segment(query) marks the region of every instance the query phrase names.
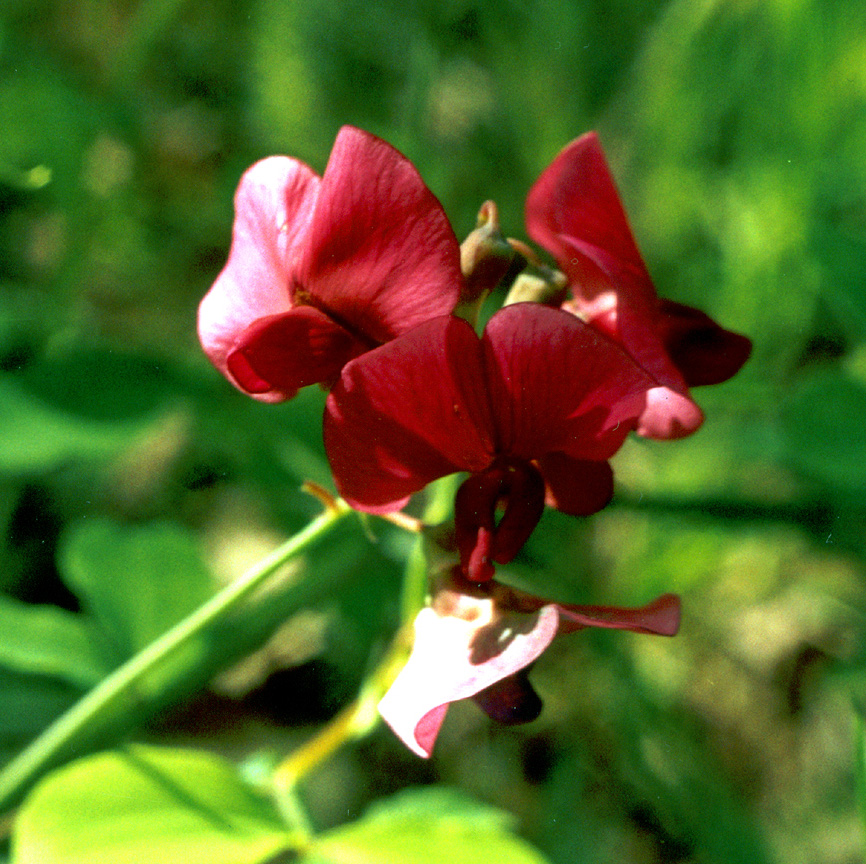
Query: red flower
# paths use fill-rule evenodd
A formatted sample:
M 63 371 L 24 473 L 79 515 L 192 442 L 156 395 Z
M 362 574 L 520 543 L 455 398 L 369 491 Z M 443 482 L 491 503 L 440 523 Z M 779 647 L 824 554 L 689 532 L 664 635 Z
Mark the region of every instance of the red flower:
M 612 472 L 606 460 L 617 450 L 643 410 L 647 391 L 656 383 L 616 345 L 569 313 L 532 303 L 516 303 L 493 315 L 480 339 L 467 321 L 451 316 L 434 319 L 347 364 L 327 401 L 324 424 L 325 446 L 340 494 L 355 508 L 376 514 L 401 508 L 411 495 L 436 478 L 464 470 L 472 475 L 458 491 L 455 507 L 457 542 L 465 572 L 479 582 L 493 577 L 492 562 L 506 563 L 517 553 L 539 520 L 546 502 L 566 513 L 583 515 L 602 509 L 612 494 Z M 504 502 L 504 515 L 496 525 L 496 509 Z
M 695 431 L 702 424 L 703 414 L 689 396 L 689 386 L 724 382 L 738 371 L 748 357 L 752 346 L 748 338 L 723 329 L 699 310 L 658 298 L 632 233 L 596 133 L 587 133 L 564 148 L 531 188 L 525 205 L 528 235 L 551 253 L 572 284 L 573 298 L 565 306 L 621 344 L 658 382 L 650 392 L 637 431 L 644 436 L 661 439 L 682 437 Z
M 539 657 L 557 635 L 589 627 L 608 628 L 671 636 L 677 632 L 680 620 L 680 598 L 667 593 L 641 609 L 560 604 L 523 594 L 492 582 L 477 587 L 453 581 L 416 617 L 414 645 L 409 659 L 378 707 L 381 715 L 408 747 L 421 757 L 429 757 L 448 708 L 451 702 L 472 697 L 492 718 L 508 724 L 536 719 L 542 705 L 525 677 L 527 667 Z
M 432 317 L 448 314 L 456 304 L 463 284 L 459 246 L 442 207 L 404 156 L 382 140 L 353 127 L 343 127 L 337 136 L 324 176 L 320 179 L 306 164 L 286 157 L 270 157 L 254 165 L 244 174 L 235 197 L 236 218 L 228 263 L 200 305 L 198 322 L 200 340 L 211 361 L 234 385 L 261 400 L 271 402 L 291 398 L 299 388 L 314 383 L 332 383 L 347 360 L 381 344 Z

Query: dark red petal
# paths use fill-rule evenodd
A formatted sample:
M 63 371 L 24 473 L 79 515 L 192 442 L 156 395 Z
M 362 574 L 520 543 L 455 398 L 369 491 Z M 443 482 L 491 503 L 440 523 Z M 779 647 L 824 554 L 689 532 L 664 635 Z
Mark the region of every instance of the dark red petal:
M 501 493 L 501 471 L 488 471 L 471 475 L 460 485 L 455 497 L 454 511 L 456 544 L 464 574 L 473 582 L 489 581 L 496 573 L 491 561 L 497 502 Z
M 458 243 L 443 208 L 405 156 L 379 138 L 352 127 L 343 127 L 338 135 L 323 180 L 300 271 L 300 278 L 315 304 L 372 341 L 380 344 L 431 318 L 452 312 L 463 286 Z
M 490 469 L 473 475 L 462 483 L 455 497 L 455 525 L 456 543 L 460 556 L 463 573 L 473 582 L 489 581 L 496 574 L 492 562 L 507 564 L 516 556 L 540 520 L 545 505 L 545 486 L 538 469 L 529 463 L 507 462 L 495 463 Z M 497 525 L 496 512 L 499 505 L 505 510 Z
M 572 264 L 573 250 L 562 246 L 563 235 L 575 242 L 577 255 L 593 263 L 610 276 L 610 268 L 615 266 L 618 276 L 624 277 L 625 284 L 616 290 L 627 288 L 631 300 L 650 305 L 654 302 L 655 292 L 637 246 L 618 192 L 596 133 L 589 132 L 567 145 L 540 176 L 529 192 L 526 203 L 526 222 L 529 236 L 553 254 L 567 275 L 572 276 L 571 266 L 580 267 L 579 259 Z M 589 292 L 585 299 L 591 300 L 594 295 L 590 279 Z
M 543 513 L 545 504 L 545 485 L 539 470 L 529 462 L 505 465 L 504 490 L 504 511 L 495 531 L 492 558 L 498 564 L 507 564 L 517 555 L 537 525 Z
M 473 472 L 484 470 L 493 460 L 492 422 L 482 369 L 480 341 L 468 323 L 461 319 L 446 316 L 428 322 L 347 364 L 327 401 L 324 422 L 325 446 L 339 492 L 353 507 L 370 512 L 384 512 L 399 508 L 407 497 L 438 477 L 463 470 Z
M 527 723 L 537 719 L 543 708 L 542 701 L 530 683 L 527 670 L 524 669 L 499 681 L 472 696 L 472 700 L 492 719 L 504 725 L 515 725 Z
M 659 318 L 661 337 L 673 362 L 677 366 L 689 386 L 711 385 L 726 381 L 739 371 L 751 353 L 751 341 L 746 337 L 723 328 L 701 310 L 663 299 L 660 304 L 661 314 Z
M 576 459 L 606 460 L 616 451 L 644 408 L 646 393 L 656 383 L 617 345 L 567 312 L 532 303 L 518 303 L 503 308 L 490 319 L 483 337 L 485 361 L 499 436 L 499 453 L 530 461 L 552 452 L 563 452 Z
M 243 390 L 251 394 L 268 393 L 281 393 L 286 398 L 291 398 L 301 387 L 313 384 L 334 382 L 345 362 L 364 351 L 366 347 L 322 312 L 308 306 L 301 306 L 282 314 L 259 319 L 244 332 L 227 358 L 228 369 Z
M 257 320 L 286 312 L 292 307 L 291 291 L 293 264 L 299 246 L 304 243 L 320 180 L 306 165 L 288 157 L 272 157 L 254 164 L 242 177 L 235 198 L 235 217 L 231 250 L 227 264 L 200 305 L 198 313 L 198 332 L 203 348 L 214 365 L 235 384 L 240 385 L 229 369 L 227 360 L 242 334 Z M 281 391 L 255 390 L 256 397 L 264 401 L 279 401 L 287 396 Z
M 575 459 L 563 453 L 549 453 L 538 460 L 539 467 L 546 483 L 547 493 L 546 503 L 564 513 L 577 516 L 585 516 L 598 512 L 608 504 L 613 494 L 613 472 L 608 461 L 591 461 Z
M 497 609 L 493 599 L 478 599 L 476 607 L 463 616 L 440 615 L 428 607 L 420 612 L 415 622 L 415 640 L 410 658 L 379 705 L 380 714 L 409 748 L 422 757 L 429 757 L 448 705 L 454 701 L 471 697 L 528 666 L 545 650 L 555 637 L 560 619 L 556 606 L 552 604 L 541 607 L 535 613 L 510 613 Z
M 672 636 L 676 634 L 680 626 L 681 609 L 679 596 L 672 594 L 664 594 L 645 606 L 635 609 L 605 606 L 586 606 L 557 604 L 561 617 L 561 628 L 564 633 L 588 627 L 612 629 L 621 629 L 650 634 Z

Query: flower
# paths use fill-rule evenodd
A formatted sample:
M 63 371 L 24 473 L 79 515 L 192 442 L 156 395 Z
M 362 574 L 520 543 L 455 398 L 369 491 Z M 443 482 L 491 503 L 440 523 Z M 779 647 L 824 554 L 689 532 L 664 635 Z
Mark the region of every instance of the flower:
M 535 527 L 547 503 L 566 513 L 583 516 L 601 509 L 612 495 L 612 473 L 608 463 L 644 409 L 646 392 L 656 384 L 622 349 L 573 315 L 535 303 L 517 303 L 495 313 L 480 338 L 466 321 L 451 315 L 433 319 L 347 364 L 326 402 L 323 439 L 338 490 L 353 508 L 373 513 L 391 512 L 405 505 L 409 497 L 434 479 L 463 470 L 471 475 L 458 490 L 455 503 L 455 525 L 463 570 L 475 581 L 493 577 L 493 562 L 504 564 L 514 557 Z M 496 509 L 504 501 L 504 512 L 497 526 Z
M 357 128 L 341 128 L 322 179 L 301 161 L 281 156 L 266 158 L 247 169 L 237 190 L 232 244 L 227 264 L 200 305 L 198 316 L 199 337 L 210 360 L 235 386 L 262 401 L 273 402 L 291 398 L 301 387 L 315 383 L 331 384 L 347 360 L 381 344 L 431 318 L 449 313 L 458 301 L 463 286 L 459 246 L 443 209 L 410 162 L 387 143 Z
M 470 584 L 455 574 L 418 615 L 414 624 L 414 643 L 409 659 L 379 704 L 379 712 L 404 743 L 419 756 L 429 757 L 450 703 L 472 697 L 490 716 L 503 723 L 518 723 L 536 719 L 542 705 L 525 676 L 528 669 L 558 635 L 589 627 L 631 630 L 635 632 L 674 636 L 680 625 L 680 598 L 667 593 L 640 609 L 599 606 L 582 606 L 561 604 L 528 595 L 492 581 L 480 585 Z
M 596 133 L 584 134 L 564 148 L 533 185 L 526 200 L 526 220 L 528 235 L 552 254 L 572 285 L 572 298 L 564 306 L 618 342 L 658 381 L 651 391 L 636 431 L 645 437 L 665 439 L 682 437 L 698 430 L 704 416 L 689 395 L 689 386 L 720 383 L 734 375 L 750 355 L 751 343 L 746 337 L 721 328 L 701 310 L 658 298 L 634 238 Z

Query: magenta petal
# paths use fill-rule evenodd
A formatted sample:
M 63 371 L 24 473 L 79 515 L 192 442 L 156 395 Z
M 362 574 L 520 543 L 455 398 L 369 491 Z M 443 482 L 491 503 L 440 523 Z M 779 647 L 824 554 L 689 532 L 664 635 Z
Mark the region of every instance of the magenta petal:
M 585 516 L 598 512 L 610 502 L 613 494 L 613 470 L 607 461 L 591 461 L 575 459 L 563 453 L 550 453 L 539 459 L 538 464 L 545 481 L 547 493 L 546 504 L 568 515 Z
M 431 318 L 452 312 L 463 286 L 459 245 L 444 210 L 409 160 L 383 140 L 353 127 L 343 127 L 337 136 L 323 180 L 299 276 L 315 304 L 375 343 L 382 343 Z
M 590 627 L 627 630 L 650 634 L 672 636 L 678 632 L 681 615 L 680 597 L 673 594 L 664 594 L 642 608 L 633 609 L 605 606 L 584 606 L 557 604 L 562 620 L 562 631 L 567 632 Z
M 659 305 L 655 289 L 637 246 L 615 184 L 596 134 L 588 133 L 565 147 L 544 172 L 529 193 L 526 206 L 527 229 L 530 236 L 552 253 L 572 284 L 573 298 L 571 304 L 581 317 L 615 339 L 660 384 L 685 395 L 687 388 L 679 370 L 669 356 L 662 338 Z
M 241 334 L 257 320 L 289 311 L 293 305 L 291 293 L 293 263 L 299 246 L 306 240 L 307 230 L 318 192 L 320 180 L 305 164 L 286 157 L 272 157 L 254 164 L 242 177 L 235 198 L 235 217 L 231 250 L 227 264 L 200 305 L 198 313 L 198 332 L 203 348 L 214 365 L 238 386 L 227 365 L 227 358 Z M 286 397 L 280 392 L 258 391 L 255 396 L 264 401 L 276 401 Z
M 554 255 L 567 275 L 571 276 L 572 250 L 562 245 L 563 236 L 575 243 L 578 254 L 586 257 L 609 276 L 613 266 L 626 283 L 618 290 L 627 289 L 631 301 L 652 304 L 655 299 L 655 292 L 637 246 L 618 192 L 596 133 L 589 132 L 567 145 L 541 175 L 529 192 L 526 203 L 526 222 L 529 236 Z M 591 301 L 591 294 L 584 298 Z
M 241 335 L 237 345 L 227 358 L 227 368 L 241 388 L 253 395 L 261 393 L 280 393 L 290 399 L 301 387 L 317 383 L 329 384 L 335 380 L 346 362 L 364 351 L 366 346 L 320 311 L 309 306 L 300 306 L 285 313 L 258 320 Z
M 469 620 L 456 616 L 441 616 L 429 607 L 421 611 L 415 621 L 415 640 L 410 658 L 379 705 L 380 714 L 410 749 L 421 757 L 429 758 L 448 705 L 452 702 L 472 696 L 528 666 L 546 649 L 556 634 L 559 623 L 559 613 L 553 604 L 542 607 L 535 614 L 498 612 L 492 599 L 478 599 Z
M 643 410 L 646 392 L 656 383 L 619 346 L 567 312 L 532 303 L 518 303 L 503 308 L 492 317 L 484 333 L 485 360 L 499 435 L 499 452 L 531 461 L 551 452 L 562 452 L 579 459 L 607 459 L 617 450 Z
M 493 458 L 492 423 L 481 364 L 480 340 L 466 321 L 451 316 L 434 319 L 347 364 L 328 399 L 324 419 L 324 443 L 339 492 L 353 507 L 370 512 L 385 512 L 401 507 L 406 498 L 434 479 L 458 471 L 479 471 L 487 468 Z

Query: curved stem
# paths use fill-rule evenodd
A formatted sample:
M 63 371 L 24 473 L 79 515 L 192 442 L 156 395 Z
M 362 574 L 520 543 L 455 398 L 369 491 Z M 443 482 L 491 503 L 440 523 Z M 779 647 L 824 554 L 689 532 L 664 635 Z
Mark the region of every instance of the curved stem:
M 28 747 L 7 765 L 0 775 L 0 811 L 9 806 L 46 770 L 54 765 L 65 748 L 119 698 L 133 691 L 138 682 L 160 663 L 210 625 L 228 613 L 257 589 L 264 581 L 289 560 L 328 534 L 351 510 L 344 501 L 337 499 L 317 518 L 204 604 L 110 674 L 50 726 Z

